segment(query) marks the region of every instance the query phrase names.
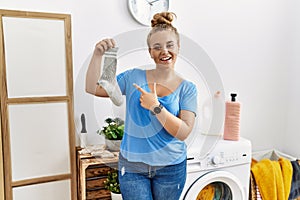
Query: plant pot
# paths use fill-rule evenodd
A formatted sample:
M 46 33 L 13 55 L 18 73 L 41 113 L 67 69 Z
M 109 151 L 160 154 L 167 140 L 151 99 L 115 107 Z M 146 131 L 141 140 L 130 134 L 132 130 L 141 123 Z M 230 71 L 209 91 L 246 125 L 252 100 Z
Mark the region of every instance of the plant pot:
M 122 200 L 122 195 L 120 194 L 115 193 L 111 192 L 111 199 L 114 200 Z
M 105 139 L 105 142 L 108 150 L 113 151 L 119 151 L 120 149 L 121 141 L 123 140 L 113 140 Z

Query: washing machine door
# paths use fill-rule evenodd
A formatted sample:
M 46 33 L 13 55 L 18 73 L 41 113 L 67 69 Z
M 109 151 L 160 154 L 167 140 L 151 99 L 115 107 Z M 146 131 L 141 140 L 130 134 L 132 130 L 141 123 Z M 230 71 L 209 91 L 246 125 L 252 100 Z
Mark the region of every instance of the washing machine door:
M 183 200 L 200 200 L 204 199 L 223 200 L 245 200 L 246 198 L 245 192 L 242 187 L 242 185 L 237 177 L 230 173 L 225 171 L 212 171 L 202 175 L 193 182 L 188 189 L 185 194 Z

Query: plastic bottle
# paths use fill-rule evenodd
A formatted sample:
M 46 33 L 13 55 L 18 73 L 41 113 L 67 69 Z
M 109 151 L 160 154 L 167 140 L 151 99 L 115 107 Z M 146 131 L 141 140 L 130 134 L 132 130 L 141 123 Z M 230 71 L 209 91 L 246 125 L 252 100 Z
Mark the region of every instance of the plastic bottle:
M 240 134 L 240 111 L 241 105 L 240 103 L 236 101 L 236 98 L 237 94 L 231 93 L 231 101 L 227 101 L 226 103 L 225 112 L 224 131 L 223 138 L 226 140 L 232 140 L 236 141 L 239 140 Z
M 224 103 L 224 96 L 222 99 L 222 95 L 220 91 L 217 91 L 212 98 L 208 98 L 204 101 L 203 105 L 203 109 L 201 121 L 202 126 L 205 131 L 201 133 L 204 135 L 221 136 L 222 136 L 223 132 L 224 112 L 225 108 Z

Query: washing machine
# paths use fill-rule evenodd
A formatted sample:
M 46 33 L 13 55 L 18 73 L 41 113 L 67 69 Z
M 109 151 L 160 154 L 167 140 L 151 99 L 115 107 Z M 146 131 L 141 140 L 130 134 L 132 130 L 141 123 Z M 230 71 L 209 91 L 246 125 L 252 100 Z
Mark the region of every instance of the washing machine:
M 197 137 L 193 145 L 188 149 L 187 166 L 187 179 L 180 200 L 220 199 L 229 200 L 248 200 L 250 175 L 251 153 L 251 142 L 243 137 L 238 141 L 233 141 L 225 140 L 220 136 L 203 136 L 201 137 Z

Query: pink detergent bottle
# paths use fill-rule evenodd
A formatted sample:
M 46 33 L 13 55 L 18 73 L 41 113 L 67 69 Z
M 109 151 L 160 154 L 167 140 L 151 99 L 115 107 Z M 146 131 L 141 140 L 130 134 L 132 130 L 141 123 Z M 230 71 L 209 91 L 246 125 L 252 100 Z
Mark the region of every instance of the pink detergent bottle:
M 236 98 L 237 94 L 232 93 L 231 96 L 231 101 L 227 101 L 226 103 L 225 112 L 224 131 L 223 138 L 226 140 L 232 140 L 236 141 L 239 140 L 240 134 L 240 111 L 241 105 L 240 103 L 236 101 Z

